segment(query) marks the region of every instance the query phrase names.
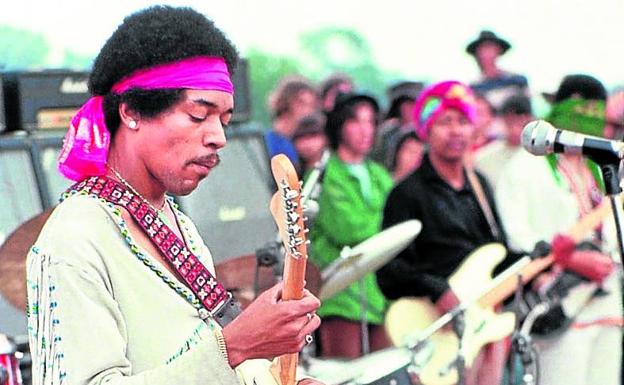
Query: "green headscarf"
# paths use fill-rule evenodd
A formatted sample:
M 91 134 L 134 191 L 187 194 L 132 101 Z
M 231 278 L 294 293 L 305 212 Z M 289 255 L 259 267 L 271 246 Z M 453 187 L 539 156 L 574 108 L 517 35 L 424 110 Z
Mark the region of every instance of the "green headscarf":
M 555 127 L 584 134 L 602 137 L 604 133 L 606 104 L 605 100 L 591 100 L 572 97 L 554 104 L 546 120 L 555 126 Z M 587 165 L 598 185 L 600 189 L 604 191 L 604 185 L 599 167 L 592 160 L 587 160 Z M 560 177 L 556 171 L 557 155 L 551 154 L 548 158 L 549 163 L 558 182 L 561 183 Z
M 599 136 L 603 136 L 605 121 L 606 102 L 603 100 L 590 100 L 578 98 L 569 98 L 554 104 L 553 105 L 549 115 L 546 120 L 558 128 L 588 135 Z

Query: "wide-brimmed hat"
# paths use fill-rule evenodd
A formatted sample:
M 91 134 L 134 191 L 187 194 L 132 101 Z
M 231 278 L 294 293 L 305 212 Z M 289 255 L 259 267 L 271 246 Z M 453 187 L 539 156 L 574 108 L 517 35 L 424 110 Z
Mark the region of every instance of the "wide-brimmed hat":
M 482 30 L 479 35 L 477 39 L 471 42 L 466 48 L 466 52 L 474 56 L 479 45 L 487 41 L 496 43 L 501 49 L 501 55 L 505 53 L 512 46 L 509 42 L 502 38 L 498 36 L 493 32 L 488 30 Z

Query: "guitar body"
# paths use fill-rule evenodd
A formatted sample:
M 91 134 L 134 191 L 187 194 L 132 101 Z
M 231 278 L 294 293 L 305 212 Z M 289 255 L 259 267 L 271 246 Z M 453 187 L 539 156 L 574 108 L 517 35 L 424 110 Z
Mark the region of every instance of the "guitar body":
M 572 272 L 567 271 L 563 271 L 551 282 L 545 290 L 538 292 L 531 290 L 524 295 L 524 304 L 523 308 L 524 312 L 521 316 L 522 320 L 538 304 L 546 303 L 549 308 L 548 312 L 536 319 L 531 330 L 532 335 L 537 339 L 548 339 L 556 337 L 565 332 L 574 321 L 576 317 L 592 300 L 592 299 L 605 293 L 598 284 L 587 280 Z
M 466 310 L 464 344 L 466 366 L 470 367 L 484 345 L 491 342 L 499 341 L 512 333 L 515 325 L 515 317 L 513 313 L 497 314 L 492 308 L 475 303 Z M 498 263 L 504 259 L 506 251 L 502 245 L 490 244 L 481 247 L 467 257 L 463 263 L 449 279 L 450 285 L 461 301 L 472 300 L 492 284 L 492 272 Z M 402 346 L 408 336 L 416 336 L 441 316 L 432 302 L 427 298 L 406 297 L 396 301 L 391 305 L 386 315 L 386 329 L 395 346 Z M 420 381 L 426 385 L 451 385 L 457 383 L 458 375 L 453 365 L 458 353 L 458 339 L 450 327 L 439 330 L 429 340 L 432 347 L 432 354 L 419 370 Z

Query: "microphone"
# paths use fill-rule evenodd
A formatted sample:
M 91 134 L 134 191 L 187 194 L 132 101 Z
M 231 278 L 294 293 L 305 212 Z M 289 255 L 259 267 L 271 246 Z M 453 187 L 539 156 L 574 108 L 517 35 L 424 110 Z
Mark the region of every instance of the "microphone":
M 582 155 L 587 157 L 598 164 L 603 165 L 613 164 L 618 165 L 624 156 L 624 143 L 593 136 L 585 135 L 555 128 L 549 123 L 543 120 L 537 120 L 529 123 L 523 128 L 521 140 L 522 145 L 526 150 L 534 155 L 545 155 L 553 153 L 564 153 Z

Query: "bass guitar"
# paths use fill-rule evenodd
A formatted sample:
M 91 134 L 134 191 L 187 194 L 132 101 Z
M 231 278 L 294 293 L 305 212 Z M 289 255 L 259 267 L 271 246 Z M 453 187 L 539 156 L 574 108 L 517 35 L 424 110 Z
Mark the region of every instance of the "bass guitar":
M 498 263 L 504 259 L 507 250 L 500 244 L 490 244 L 481 247 L 469 255 L 448 280 L 450 286 L 462 302 L 476 301 L 465 311 L 465 326 L 463 343 L 465 364 L 470 367 L 482 347 L 488 343 L 500 340 L 511 334 L 515 325 L 515 315 L 509 312 L 495 313 L 494 307 L 510 296 L 515 290 L 518 284 L 517 274 L 521 275 L 523 284 L 527 282 L 552 265 L 554 258 L 550 255 L 531 261 L 510 275 L 508 271 L 502 273 L 506 278 L 495 282 L 491 274 Z M 386 329 L 395 346 L 403 346 L 407 341 L 425 330 L 441 316 L 432 302 L 427 298 L 406 297 L 396 301 L 389 307 L 385 321 Z M 459 341 L 452 330 L 446 328 L 439 330 L 430 337 L 429 344 L 432 348 L 429 356 L 418 368 L 420 381 L 426 385 L 451 385 L 456 383 L 458 379 L 455 363 L 458 351 Z M 609 202 L 604 202 L 578 221 L 568 232 L 568 236 L 578 242 L 599 225 L 610 212 Z

